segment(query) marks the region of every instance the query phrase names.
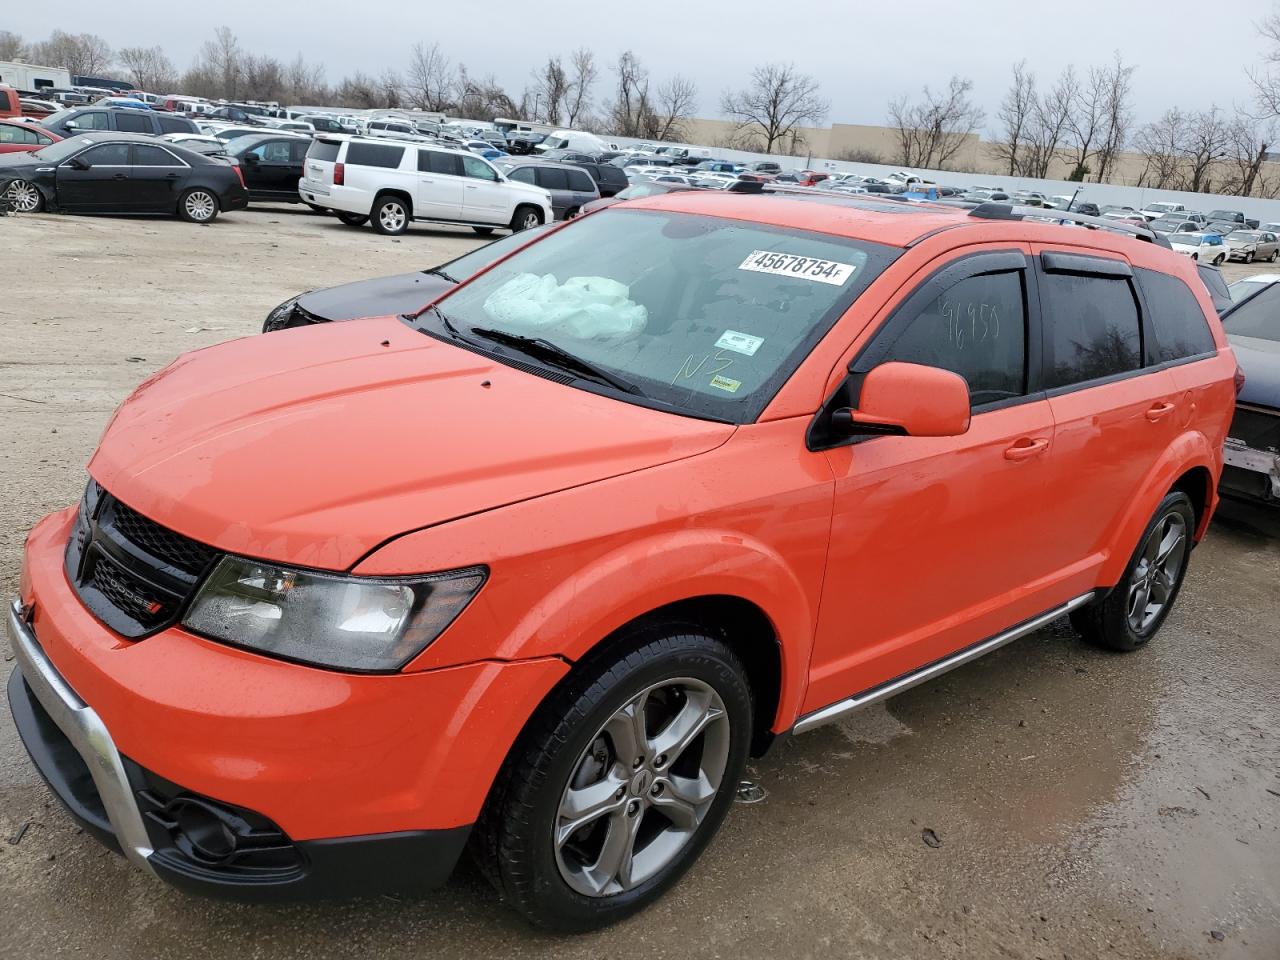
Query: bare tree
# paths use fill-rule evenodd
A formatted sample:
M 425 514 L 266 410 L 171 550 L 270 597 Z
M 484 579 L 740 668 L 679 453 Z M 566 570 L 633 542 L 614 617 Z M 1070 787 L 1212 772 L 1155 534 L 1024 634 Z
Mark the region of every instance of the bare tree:
M 570 57 L 570 65 L 569 92 L 565 99 L 566 118 L 569 128 L 575 128 L 585 122 L 590 108 L 592 92 L 598 75 L 594 54 L 589 48 L 583 47 L 573 52 Z
M 1130 103 L 1134 67 L 1123 62 L 1120 54 L 1116 52 L 1110 65 L 1100 69 L 1098 73 L 1102 89 L 1101 104 L 1102 126 L 1102 138 L 1096 154 L 1097 160 L 1096 180 L 1100 183 L 1105 181 L 1119 154 L 1125 148 L 1133 118 Z
M 545 65 L 533 73 L 536 119 L 541 119 L 552 126 L 560 126 L 562 114 L 571 91 L 571 82 L 559 56 L 549 56 Z
M 697 88 L 694 82 L 680 75 L 676 75 L 659 86 L 652 111 L 653 122 L 648 136 L 659 141 L 677 141 L 686 139 L 688 123 L 697 104 Z
M 798 72 L 794 64 L 771 63 L 755 68 L 748 86 L 744 90 L 724 92 L 721 101 L 721 111 L 735 121 L 738 133 L 748 137 L 759 136 L 766 153 L 772 153 L 776 145 L 789 138 L 794 142 L 802 125 L 820 122 L 828 111 L 829 103 L 819 96 L 819 85 L 813 77 Z
M 1263 125 L 1254 117 L 1238 109 L 1228 129 L 1225 164 L 1229 172 L 1222 185 L 1224 189 L 1241 196 L 1251 196 L 1259 185 L 1260 173 L 1274 134 L 1271 124 Z
M 278 101 L 284 98 L 286 89 L 285 70 L 281 63 L 270 56 L 249 54 L 244 57 L 241 63 L 239 95 L 247 99 L 262 101 Z
M 68 70 L 74 76 L 97 76 L 107 71 L 115 59 L 114 51 L 102 37 L 90 33 L 72 34 L 56 29 L 45 42 L 33 45 L 30 51 L 33 59 L 44 65 L 58 67 Z
M 308 64 L 300 52 L 285 70 L 285 83 L 289 100 L 296 104 L 315 104 L 322 103 L 330 97 L 330 93 L 325 82 L 323 64 Z
M 1129 104 L 1133 67 L 1125 64 L 1117 51 L 1108 66 L 1091 68 L 1085 82 L 1077 88 L 1069 129 L 1069 145 L 1073 167 L 1067 179 L 1082 181 L 1092 172 L 1099 183 L 1103 180 L 1124 144 L 1131 121 Z
M 1229 125 L 1218 108 L 1214 106 L 1210 110 L 1198 112 L 1188 116 L 1183 150 L 1185 157 L 1179 185 L 1181 189 L 1196 192 L 1212 192 L 1216 164 L 1226 157 L 1230 134 Z
M 613 70 L 617 73 L 617 79 L 615 99 L 610 111 L 611 126 L 616 134 L 627 137 L 644 137 L 653 111 L 649 98 L 649 74 L 634 54 L 629 50 L 621 53 Z
M 1271 118 L 1280 117 L 1280 9 L 1273 9 L 1272 13 L 1256 26 L 1259 33 L 1270 45 L 1265 57 L 1263 67 L 1250 69 L 1247 73 L 1254 88 L 1256 100 L 1263 116 Z
M 449 58 L 442 51 L 438 43 L 426 45 L 420 42 L 413 45 L 409 65 L 406 72 L 405 93 L 408 102 L 418 109 L 435 112 L 444 112 L 452 105 L 454 78 Z
M 234 99 L 239 95 L 245 56 L 234 33 L 225 25 L 216 30 L 213 39 L 204 41 L 191 70 L 184 78 L 184 87 L 188 78 L 196 85 L 189 91 L 204 96 L 212 96 Z
M 177 72 L 172 62 L 159 45 L 151 47 L 130 47 L 122 48 L 118 51 L 117 58 L 120 64 L 128 73 L 135 86 L 142 90 L 154 92 L 165 92 L 173 89 L 177 83 Z
M 28 53 L 26 45 L 21 36 L 11 31 L 5 30 L 0 30 L 0 60 L 11 61 L 26 58 Z
M 1000 138 L 995 145 L 995 151 L 1007 168 L 1007 175 L 1020 175 L 1027 162 L 1028 143 L 1034 118 L 1039 104 L 1035 75 L 1027 70 L 1027 64 L 1025 59 L 1013 64 L 1013 82 L 1000 106 L 997 117 L 1001 125 Z
M 491 121 L 499 117 L 509 117 L 518 112 L 516 105 L 492 74 L 482 78 L 472 78 L 464 64 L 459 64 L 455 84 L 455 107 L 461 115 L 471 119 Z
M 1047 178 L 1070 126 L 1078 85 L 1073 68 L 1069 64 L 1049 90 L 1038 98 L 1027 133 L 1028 143 L 1023 155 L 1020 172 L 1024 177 Z
M 973 81 L 953 75 L 945 91 L 934 93 L 928 86 L 924 86 L 922 99 L 913 103 L 904 95 L 890 102 L 889 115 L 898 139 L 898 152 L 895 159 L 903 165 L 937 169 L 946 167 L 983 122 L 985 112 L 970 100 Z
M 1158 120 L 1147 123 L 1140 128 L 1135 137 L 1134 146 L 1144 159 L 1144 168 L 1137 185 L 1161 189 L 1172 189 L 1181 183 L 1181 168 L 1184 161 L 1187 136 L 1187 120 L 1180 110 L 1173 108 L 1165 112 Z

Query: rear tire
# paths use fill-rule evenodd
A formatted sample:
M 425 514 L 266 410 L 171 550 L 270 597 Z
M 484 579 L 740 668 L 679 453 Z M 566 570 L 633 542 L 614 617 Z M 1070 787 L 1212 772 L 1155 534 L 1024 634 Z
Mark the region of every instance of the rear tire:
M 359 227 L 369 222 L 370 218 L 368 214 L 360 214 L 345 212 L 338 212 L 337 217 L 343 224 L 354 227 Z
M 407 231 L 411 217 L 409 205 L 402 197 L 391 195 L 380 197 L 375 201 L 371 214 L 373 229 L 380 234 L 394 236 L 401 235 Z
M 1143 533 L 1119 584 L 1102 597 L 1070 614 L 1072 625 L 1086 641 L 1101 648 L 1125 652 L 1133 651 L 1148 642 L 1159 630 L 1178 597 L 1189 562 L 1195 525 L 1195 514 L 1190 498 L 1182 491 L 1173 491 L 1165 496 Z
M 211 191 L 203 188 L 194 188 L 184 192 L 179 199 L 177 210 L 177 215 L 185 221 L 200 224 L 210 223 L 218 216 L 219 206 L 217 198 Z
M 597 656 L 586 658 L 534 714 L 504 762 L 476 828 L 474 852 L 481 869 L 504 897 L 533 925 L 566 932 L 594 930 L 641 911 L 673 886 L 711 840 L 735 798 L 751 740 L 752 698 L 744 667 L 729 648 L 694 624 L 669 622 L 637 628 Z
M 542 225 L 544 221 L 542 212 L 538 208 L 531 206 L 519 206 L 515 212 L 510 226 L 511 232 L 520 232 L 524 230 L 535 228 Z
M 477 235 L 486 237 L 491 236 L 494 232 L 494 227 L 473 226 L 472 229 Z

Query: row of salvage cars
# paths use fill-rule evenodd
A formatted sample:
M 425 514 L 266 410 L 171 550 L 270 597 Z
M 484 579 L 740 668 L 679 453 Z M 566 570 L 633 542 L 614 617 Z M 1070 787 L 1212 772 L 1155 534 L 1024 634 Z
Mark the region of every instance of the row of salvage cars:
M 1280 507 L 1280 282 L 1280 273 L 1256 275 L 1227 286 L 1218 268 L 1200 263 L 1199 272 L 1211 294 L 1245 377 L 1224 454 L 1225 464 L 1220 493 Z M 453 260 L 419 272 L 372 279 L 310 291 L 288 299 L 270 312 L 262 328 L 266 332 L 365 317 L 415 313 L 454 287 L 556 228 L 550 224 L 502 237 Z

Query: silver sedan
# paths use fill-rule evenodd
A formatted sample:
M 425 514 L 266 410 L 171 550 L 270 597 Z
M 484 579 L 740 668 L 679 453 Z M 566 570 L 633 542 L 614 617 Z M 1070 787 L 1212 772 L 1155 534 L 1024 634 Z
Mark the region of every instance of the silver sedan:
M 1228 259 L 1249 263 L 1259 259 L 1274 263 L 1280 256 L 1280 240 L 1275 233 L 1264 231 L 1233 231 L 1227 235 Z

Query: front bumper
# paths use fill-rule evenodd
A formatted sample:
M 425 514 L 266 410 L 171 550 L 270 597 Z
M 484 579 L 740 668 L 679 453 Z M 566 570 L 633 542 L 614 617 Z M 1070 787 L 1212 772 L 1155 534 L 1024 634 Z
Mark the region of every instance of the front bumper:
M 12 606 L 5 621 L 19 666 L 9 688 L 16 724 L 37 768 L 84 827 L 141 867 L 183 887 L 251 899 L 357 893 L 437 883 L 449 875 L 506 754 L 528 716 L 568 668 L 558 657 L 514 662 L 485 662 L 390 676 L 357 676 L 285 663 L 196 637 L 175 626 L 131 643 L 99 623 L 76 597 L 61 564 L 75 512 L 71 509 L 41 520 L 27 540 L 20 605 Z M 194 829 L 238 830 L 289 855 L 231 870 L 217 855 L 193 857 L 179 820 L 193 815 L 214 817 Z
M 1227 494 L 1270 502 L 1280 502 L 1280 455 L 1269 451 L 1257 450 L 1236 439 L 1229 438 L 1224 446 L 1224 471 L 1221 483 L 1222 491 Z

